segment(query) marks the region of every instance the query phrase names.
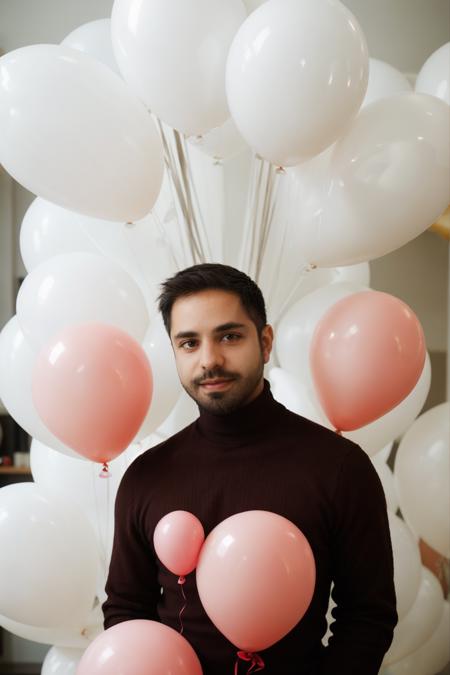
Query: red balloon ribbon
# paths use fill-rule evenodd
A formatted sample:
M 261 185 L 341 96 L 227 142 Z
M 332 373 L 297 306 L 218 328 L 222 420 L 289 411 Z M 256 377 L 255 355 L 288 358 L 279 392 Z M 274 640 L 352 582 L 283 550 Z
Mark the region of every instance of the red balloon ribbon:
M 247 675 L 257 672 L 263 669 L 265 666 L 264 662 L 260 655 L 257 653 L 242 651 L 238 651 L 237 654 L 238 658 L 235 664 L 234 675 L 238 675 L 239 665 L 239 659 L 243 660 L 241 661 L 251 662 L 250 666 L 247 672 Z
M 182 636 L 184 629 L 182 618 L 182 615 L 187 605 L 187 601 L 183 586 L 186 580 L 184 576 L 179 576 L 178 580 L 178 584 L 180 585 L 181 590 L 184 601 L 184 604 L 182 608 L 179 613 L 180 631 L 179 631 Z

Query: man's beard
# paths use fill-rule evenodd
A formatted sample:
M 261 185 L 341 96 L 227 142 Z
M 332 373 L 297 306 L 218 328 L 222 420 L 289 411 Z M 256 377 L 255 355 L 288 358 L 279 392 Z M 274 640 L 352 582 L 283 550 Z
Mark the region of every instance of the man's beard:
M 181 383 L 186 392 L 200 407 L 212 413 L 226 415 L 244 406 L 249 400 L 263 377 L 264 369 L 264 362 L 262 356 L 258 365 L 251 373 L 244 377 L 240 374 L 227 371 L 220 368 L 215 368 L 204 372 L 202 376 L 193 380 L 189 387 Z M 201 388 L 201 383 L 205 381 L 219 378 L 228 379 L 232 379 L 234 382 L 230 391 L 219 391 L 207 393 L 200 396 Z

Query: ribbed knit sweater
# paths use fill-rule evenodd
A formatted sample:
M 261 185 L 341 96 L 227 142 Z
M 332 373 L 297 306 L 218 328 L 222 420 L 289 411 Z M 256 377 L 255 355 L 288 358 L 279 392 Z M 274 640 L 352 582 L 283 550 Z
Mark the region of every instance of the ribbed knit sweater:
M 116 501 L 113 551 L 106 588 L 108 597 L 103 606 L 106 628 L 123 621 L 140 618 L 158 620 L 178 630 L 182 600 L 177 578 L 160 563 L 153 548 L 153 533 L 158 520 L 173 510 L 186 510 L 196 515 L 203 525 L 206 535 L 219 523 L 233 514 L 256 509 L 274 512 L 292 521 L 308 539 L 315 557 L 317 578 L 313 599 L 303 619 L 278 643 L 260 653 L 266 665 L 262 673 L 268 675 L 377 675 L 384 655 L 390 645 L 397 620 L 392 553 L 384 493 L 376 472 L 364 451 L 348 440 L 290 411 L 274 400 L 267 380 L 263 392 L 249 404 L 228 415 L 217 415 L 201 409 L 199 418 L 177 434 L 141 455 L 130 465 L 120 484 Z M 204 675 L 233 675 L 237 649 L 211 623 L 200 602 L 193 572 L 186 577 L 187 607 L 183 615 L 184 635 L 196 652 L 202 664 Z M 326 648 L 321 643 L 327 628 L 326 615 L 332 582 L 334 600 L 337 606 L 333 611 L 332 635 Z M 241 664 L 239 672 L 246 673 L 248 665 Z

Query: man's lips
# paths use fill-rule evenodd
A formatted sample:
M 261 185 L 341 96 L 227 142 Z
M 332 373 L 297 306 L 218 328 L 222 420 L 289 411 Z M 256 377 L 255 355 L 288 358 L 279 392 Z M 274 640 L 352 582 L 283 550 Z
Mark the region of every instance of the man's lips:
M 205 389 L 219 388 L 224 387 L 234 381 L 234 379 L 232 378 L 216 378 L 218 379 L 201 381 L 200 386 L 207 388 Z

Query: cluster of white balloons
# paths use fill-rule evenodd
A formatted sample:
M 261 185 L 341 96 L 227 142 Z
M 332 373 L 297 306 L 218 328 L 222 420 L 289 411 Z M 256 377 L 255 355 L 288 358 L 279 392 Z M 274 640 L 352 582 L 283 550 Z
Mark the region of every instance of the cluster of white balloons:
M 369 287 L 368 260 L 391 251 L 421 233 L 443 212 L 449 201 L 448 44 L 431 56 L 417 78 L 416 89 L 393 66 L 369 58 L 363 34 L 353 15 L 338 0 L 150 0 L 115 0 L 112 17 L 80 26 L 57 45 L 35 45 L 10 52 L 0 59 L 0 161 L 15 179 L 38 196 L 23 219 L 20 238 L 21 252 L 28 274 L 18 295 L 17 312 L 0 333 L 0 396 L 8 411 L 32 437 L 31 457 L 34 485 L 12 485 L 0 491 L 0 594 L 0 625 L 20 636 L 53 646 L 43 665 L 43 675 L 71 674 L 88 643 L 102 630 L 101 604 L 112 539 L 114 495 L 123 472 L 135 455 L 190 422 L 196 412 L 181 391 L 164 327 L 154 311 L 158 283 L 177 269 L 173 235 L 167 233 L 173 218 L 163 180 L 163 148 L 152 115 L 189 137 L 189 143 L 217 160 L 250 150 L 275 165 L 293 168 L 281 176 L 279 202 L 285 208 L 286 242 L 274 297 L 279 305 L 298 275 L 298 257 L 319 268 L 309 272 L 293 294 L 278 327 L 276 356 L 280 365 L 269 372 L 275 397 L 296 412 L 329 426 L 314 393 L 307 359 L 313 332 L 321 316 L 338 300 Z M 400 622 L 385 665 L 399 668 L 406 658 L 422 665 L 421 675 L 433 675 L 445 657 L 441 639 L 450 618 L 436 579 L 421 564 L 416 538 L 420 537 L 443 555 L 449 556 L 445 471 L 449 457 L 442 430 L 447 408 L 436 408 L 415 421 L 429 392 L 431 374 L 428 356 L 416 386 L 400 404 L 378 420 L 347 434 L 371 455 L 386 491 L 389 508 Z M 101 482 L 95 469 L 45 427 L 32 399 L 32 375 L 39 349 L 64 326 L 91 321 L 105 322 L 123 330 L 141 344 L 152 366 L 154 387 L 152 406 L 128 449 L 111 463 L 111 479 Z M 399 450 L 394 477 L 385 460 L 392 441 L 408 429 Z M 9 571 L 21 564 L 18 583 L 11 583 Z M 401 672 L 416 675 L 419 671 L 407 664 Z M 394 515 L 399 504 L 405 521 Z M 224 225 L 223 237 L 229 236 L 230 223 Z

